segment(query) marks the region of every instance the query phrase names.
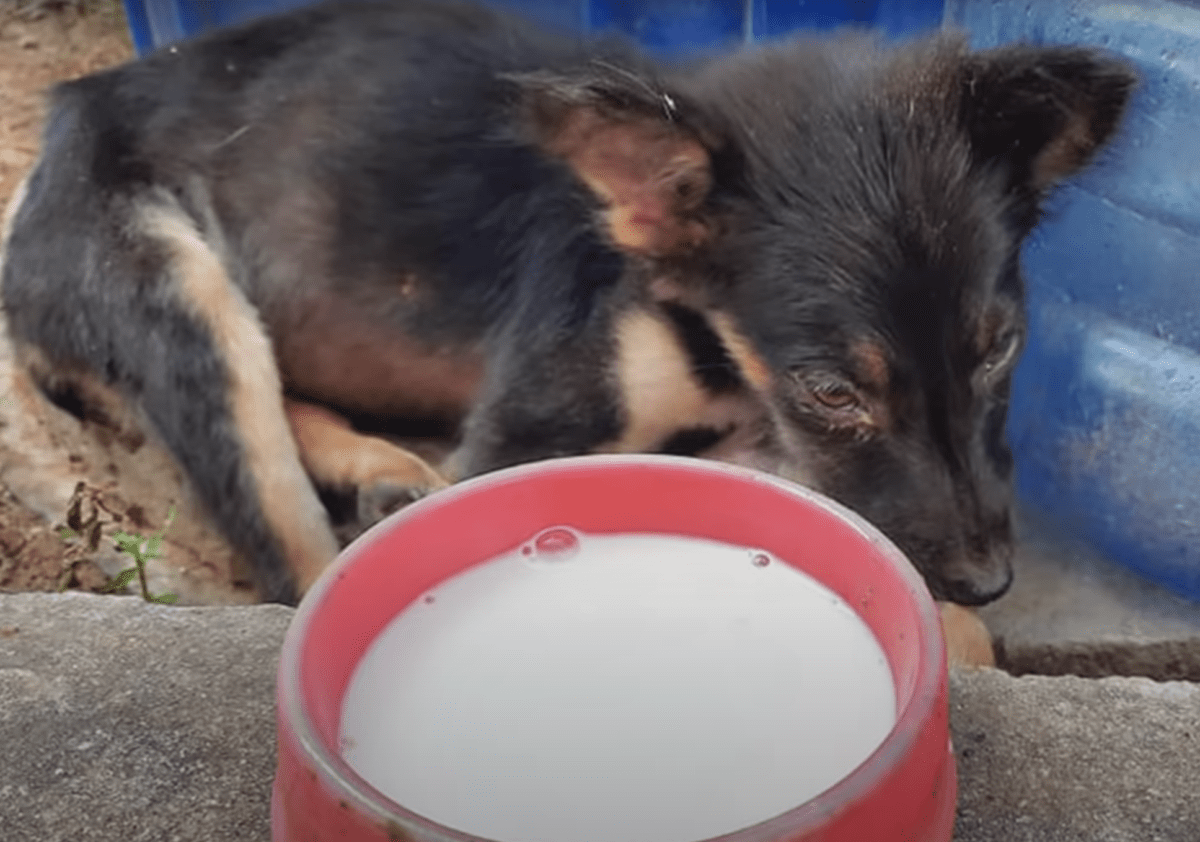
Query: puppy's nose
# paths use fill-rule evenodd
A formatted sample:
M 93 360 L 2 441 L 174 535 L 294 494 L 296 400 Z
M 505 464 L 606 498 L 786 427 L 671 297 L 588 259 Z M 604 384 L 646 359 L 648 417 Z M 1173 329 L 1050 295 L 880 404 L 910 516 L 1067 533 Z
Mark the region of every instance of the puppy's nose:
M 988 564 L 967 564 L 953 574 L 945 576 L 941 583 L 939 598 L 964 606 L 979 606 L 997 600 L 1007 592 L 1013 581 L 1013 570 L 1010 558 L 990 559 Z

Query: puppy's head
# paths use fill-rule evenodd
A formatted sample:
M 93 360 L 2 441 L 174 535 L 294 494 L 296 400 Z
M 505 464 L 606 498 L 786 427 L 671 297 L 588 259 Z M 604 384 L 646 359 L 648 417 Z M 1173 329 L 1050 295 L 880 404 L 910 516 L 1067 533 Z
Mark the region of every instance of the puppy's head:
M 1115 130 L 1135 80 L 1124 64 L 1090 50 L 1020 46 L 972 54 L 957 35 L 941 36 L 907 47 L 885 51 L 868 38 L 792 42 L 734 55 L 666 80 L 601 64 L 572 75 L 526 74 L 517 80 L 524 91 L 525 123 L 545 149 L 567 162 L 601 202 L 603 223 L 616 247 L 659 264 L 671 294 L 702 313 L 766 420 L 750 445 L 721 456 L 766 468 L 833 496 L 873 521 L 914 561 L 937 598 L 967 604 L 985 603 L 1004 593 L 1011 579 L 1011 456 L 1004 434 L 1011 374 L 1024 344 L 1025 322 L 1019 250 L 1052 186 L 1085 166 Z
M 1011 376 L 1023 347 L 1026 327 L 1018 252 L 1052 186 L 1087 164 L 1116 127 L 1135 79 L 1121 62 L 1082 49 L 1017 47 L 972 54 L 955 35 L 888 53 L 865 40 L 785 45 L 709 71 L 694 90 L 729 118 L 725 149 L 714 158 L 714 201 L 723 206 L 722 236 L 710 243 L 716 276 L 727 279 L 710 300 L 731 350 L 767 405 L 773 422 L 774 468 L 855 508 L 891 537 L 921 570 L 935 597 L 965 604 L 985 603 L 1004 593 L 1011 579 L 1011 454 L 1004 435 Z

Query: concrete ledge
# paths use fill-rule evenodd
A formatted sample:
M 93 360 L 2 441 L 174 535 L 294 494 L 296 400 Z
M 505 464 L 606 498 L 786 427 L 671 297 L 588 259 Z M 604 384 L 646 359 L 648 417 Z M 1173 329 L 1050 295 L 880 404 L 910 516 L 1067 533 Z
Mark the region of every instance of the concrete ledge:
M 1200 834 L 1200 685 L 1180 682 L 1159 683 L 1145 678 L 1013 677 L 997 670 L 969 670 L 951 674 L 951 720 L 961 782 L 956 839 L 966 842 L 1196 842 Z
M 102 597 L 68 593 L 0 595 L 0 817 L 1 837 L 10 842 L 49 842 L 53 840 L 250 842 L 269 839 L 268 800 L 275 762 L 273 691 L 277 653 L 292 611 L 279 607 L 178 608 L 149 605 L 134 597 Z
M 1041 521 L 1026 510 L 1018 521 L 1020 539 L 1014 561 L 1015 581 L 1009 594 L 979 612 L 997 642 L 998 665 L 1013 674 L 1104 676 L 1109 675 L 1136 675 L 1162 680 L 1200 681 L 1200 605 L 1174 594 L 1104 557 L 1088 544 Z
M 169 840 L 184 842 L 250 842 L 269 839 L 268 802 L 274 767 L 273 681 L 278 649 L 292 612 L 279 606 L 180 608 L 147 605 L 137 599 L 68 594 L 0 594 L 0 825 L 6 842 Z M 961 774 L 958 842 L 1195 842 L 1200 830 L 1200 685 L 1122 678 L 1104 679 L 1013 677 L 995 670 L 959 671 L 952 676 L 952 725 Z

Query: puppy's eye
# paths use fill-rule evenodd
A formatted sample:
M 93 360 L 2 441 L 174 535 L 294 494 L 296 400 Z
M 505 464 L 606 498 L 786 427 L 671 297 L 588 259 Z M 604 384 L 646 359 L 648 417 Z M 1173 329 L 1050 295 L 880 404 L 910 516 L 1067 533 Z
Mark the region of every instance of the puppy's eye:
M 854 385 L 847 380 L 830 372 L 794 372 L 792 376 L 799 389 L 802 399 L 811 404 L 816 408 L 837 416 L 847 416 L 856 414 L 863 406 L 862 399 Z
M 855 392 L 849 385 L 841 383 L 818 383 L 810 387 L 811 394 L 819 403 L 828 408 L 836 410 L 848 410 L 858 406 L 859 400 Z
M 866 395 L 862 393 L 854 382 L 834 371 L 793 370 L 790 377 L 794 385 L 793 395 L 794 407 L 802 417 L 817 423 L 825 430 L 851 434 L 857 439 L 869 438 L 877 428 L 878 420 L 875 416 L 876 409 Z

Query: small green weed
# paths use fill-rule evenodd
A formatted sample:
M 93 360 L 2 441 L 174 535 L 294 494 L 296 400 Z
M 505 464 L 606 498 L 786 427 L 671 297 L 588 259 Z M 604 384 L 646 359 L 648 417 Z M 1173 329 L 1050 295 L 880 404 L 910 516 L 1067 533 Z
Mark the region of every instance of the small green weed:
M 166 532 L 176 515 L 176 507 L 172 505 L 162 528 L 148 536 L 135 532 L 117 531 L 112 534 L 116 550 L 129 556 L 134 564 L 112 577 L 102 590 L 111 593 L 125 590 L 137 578 L 143 599 L 149 602 L 171 604 L 178 600 L 178 596 L 170 593 L 155 595 L 150 593 L 146 575 L 146 564 L 161 555 L 161 546 Z M 59 536 L 65 541 L 81 539 L 88 550 L 95 552 L 101 541 L 103 521 L 101 513 L 113 515 L 94 490 L 81 481 L 76 487 L 67 514 L 67 525 L 58 530 Z
M 175 506 L 171 506 L 162 529 L 148 536 L 133 532 L 116 531 L 113 535 L 118 550 L 130 556 L 134 565 L 117 573 L 108 584 L 104 590 L 111 592 L 124 589 L 137 577 L 143 599 L 149 602 L 171 604 L 178 600 L 178 596 L 170 593 L 155 595 L 150 594 L 146 576 L 146 563 L 160 556 L 162 542 L 166 532 L 176 514 Z

